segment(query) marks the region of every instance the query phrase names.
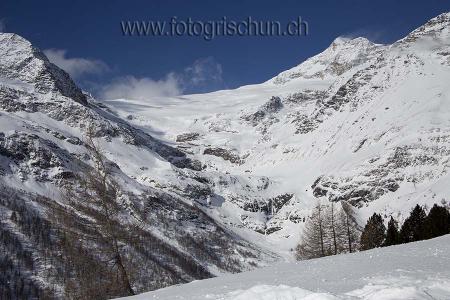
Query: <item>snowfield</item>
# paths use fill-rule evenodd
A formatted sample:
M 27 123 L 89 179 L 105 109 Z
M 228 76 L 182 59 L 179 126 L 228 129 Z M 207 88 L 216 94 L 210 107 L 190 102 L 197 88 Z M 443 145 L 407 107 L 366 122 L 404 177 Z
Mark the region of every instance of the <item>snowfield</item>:
M 347 299 L 383 300 L 412 299 L 450 299 L 450 234 L 436 239 L 376 249 L 363 252 L 341 255 L 291 263 L 284 263 L 253 271 L 219 277 L 166 288 L 123 299 L 136 300 L 144 300 L 148 299 L 157 300 L 198 300 L 202 299 L 229 300 L 293 300 L 306 299 L 310 300 Z

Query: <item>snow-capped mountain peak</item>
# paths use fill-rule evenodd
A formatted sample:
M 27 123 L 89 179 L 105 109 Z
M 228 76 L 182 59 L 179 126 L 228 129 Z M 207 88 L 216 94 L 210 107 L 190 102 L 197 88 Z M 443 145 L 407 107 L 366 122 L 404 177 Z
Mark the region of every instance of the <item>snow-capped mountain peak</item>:
M 68 74 L 50 62 L 46 56 L 41 51 L 34 47 L 29 41 L 18 35 L 13 33 L 0 33 L 0 77 L 4 79 L 9 79 L 11 83 L 19 81 L 29 84 L 38 92 L 42 94 L 49 94 L 56 93 L 70 98 L 82 104 L 87 104 L 86 96 L 82 92 L 75 84 Z
M 352 38 L 338 37 L 333 41 L 329 47 L 319 54 L 307 60 L 296 67 L 281 73 L 269 81 L 275 84 L 284 84 L 296 78 L 307 79 L 327 79 L 334 78 L 341 75 L 347 71 L 360 65 L 369 62 L 377 56 L 384 49 L 382 45 L 375 44 L 363 37 Z
M 448 39 L 450 35 L 450 13 L 448 12 L 439 15 L 433 18 L 423 25 L 413 31 L 409 34 L 403 40 L 410 42 L 414 41 L 421 37 L 426 37 L 439 38 L 443 40 Z

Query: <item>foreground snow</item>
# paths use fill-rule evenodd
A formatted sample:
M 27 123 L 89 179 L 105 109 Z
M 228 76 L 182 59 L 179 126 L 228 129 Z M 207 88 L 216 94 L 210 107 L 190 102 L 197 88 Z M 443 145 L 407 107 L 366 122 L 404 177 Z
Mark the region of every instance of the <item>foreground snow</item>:
M 131 300 L 147 299 L 163 300 L 187 299 L 191 300 L 202 299 L 245 300 L 250 299 L 254 300 L 341 299 L 375 299 L 379 300 L 396 299 L 450 299 L 450 234 L 436 239 L 372 250 L 363 252 L 292 263 L 280 264 L 267 268 L 249 272 L 193 282 L 188 284 L 171 287 L 127 298 Z

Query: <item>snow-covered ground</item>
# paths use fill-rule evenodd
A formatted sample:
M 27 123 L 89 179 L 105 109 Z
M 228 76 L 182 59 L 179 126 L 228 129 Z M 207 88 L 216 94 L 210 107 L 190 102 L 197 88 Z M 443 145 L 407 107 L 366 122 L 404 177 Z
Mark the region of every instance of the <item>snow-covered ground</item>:
M 127 298 L 129 300 L 143 300 L 147 299 L 158 300 L 198 300 L 202 299 L 231 300 L 291 300 L 306 299 L 310 300 L 333 299 L 372 299 L 376 300 L 401 299 L 450 299 L 450 234 L 436 239 L 371 250 L 363 252 L 341 255 L 291 263 L 283 263 L 266 268 L 234 275 L 228 275 L 171 287 Z

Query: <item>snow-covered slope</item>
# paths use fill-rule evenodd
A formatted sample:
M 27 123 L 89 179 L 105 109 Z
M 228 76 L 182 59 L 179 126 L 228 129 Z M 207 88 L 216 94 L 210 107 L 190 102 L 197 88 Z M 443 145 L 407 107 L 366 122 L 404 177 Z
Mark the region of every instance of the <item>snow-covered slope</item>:
M 201 300 L 205 299 L 218 300 L 298 300 L 302 299 L 315 300 L 335 300 L 340 299 L 355 300 L 359 299 L 372 300 L 429 299 L 441 300 L 450 299 L 450 235 L 441 237 L 430 240 L 382 248 L 356 253 L 328 257 L 292 263 L 277 264 L 263 269 L 199 281 L 142 294 L 137 296 L 125 298 L 131 300 L 143 300 L 147 299 L 158 300 Z
M 202 181 L 210 193 L 194 199 L 203 204 L 212 199 L 210 206 L 204 209 L 218 220 L 254 242 L 267 246 L 281 253 L 286 253 L 297 243 L 302 224 L 317 201 L 347 201 L 355 207 L 355 218 L 363 225 L 367 217 L 374 212 L 382 213 L 386 218 L 392 215 L 401 222 L 416 203 L 429 207 L 434 203 L 449 205 L 450 111 L 450 12 L 435 18 L 392 45 L 377 45 L 363 38 L 350 39 L 338 38 L 320 54 L 264 83 L 211 93 L 142 101 L 124 100 L 112 100 L 105 102 L 117 114 L 147 132 L 152 132 L 203 163 Z M 138 180 L 149 180 L 138 176 Z
M 50 63 L 44 55 L 19 35 L 0 33 L 0 204 L 3 263 L 26 270 L 20 274 L 34 288 L 61 296 L 65 284 L 61 274 L 64 264 L 59 257 L 59 248 L 48 252 L 48 244 L 55 246 L 61 238 L 52 218 L 51 208 L 65 203 L 60 191 L 76 174 L 92 165 L 84 139 L 87 127 L 94 126 L 96 140 L 101 147 L 123 192 L 120 196 L 121 224 L 129 236 L 145 236 L 144 248 L 124 242 L 132 266 L 141 266 L 133 284 L 139 291 L 221 274 L 251 269 L 283 258 L 292 260 L 291 250 L 300 238 L 303 225 L 317 201 L 346 201 L 353 206 L 352 218 L 362 226 L 369 214 L 380 212 L 386 217 L 392 215 L 401 221 L 415 204 L 449 204 L 450 112 L 450 13 L 438 16 L 392 45 L 377 45 L 363 38 L 351 39 L 338 38 L 321 53 L 261 84 L 206 94 L 142 100 L 119 99 L 98 101 L 80 90 L 65 72 Z M 145 228 L 137 232 L 128 229 L 136 215 L 141 217 Z M 96 250 L 92 245 L 84 244 L 85 250 Z M 45 263 L 47 255 L 52 257 L 52 263 Z M 94 257 L 90 264 L 101 261 Z

